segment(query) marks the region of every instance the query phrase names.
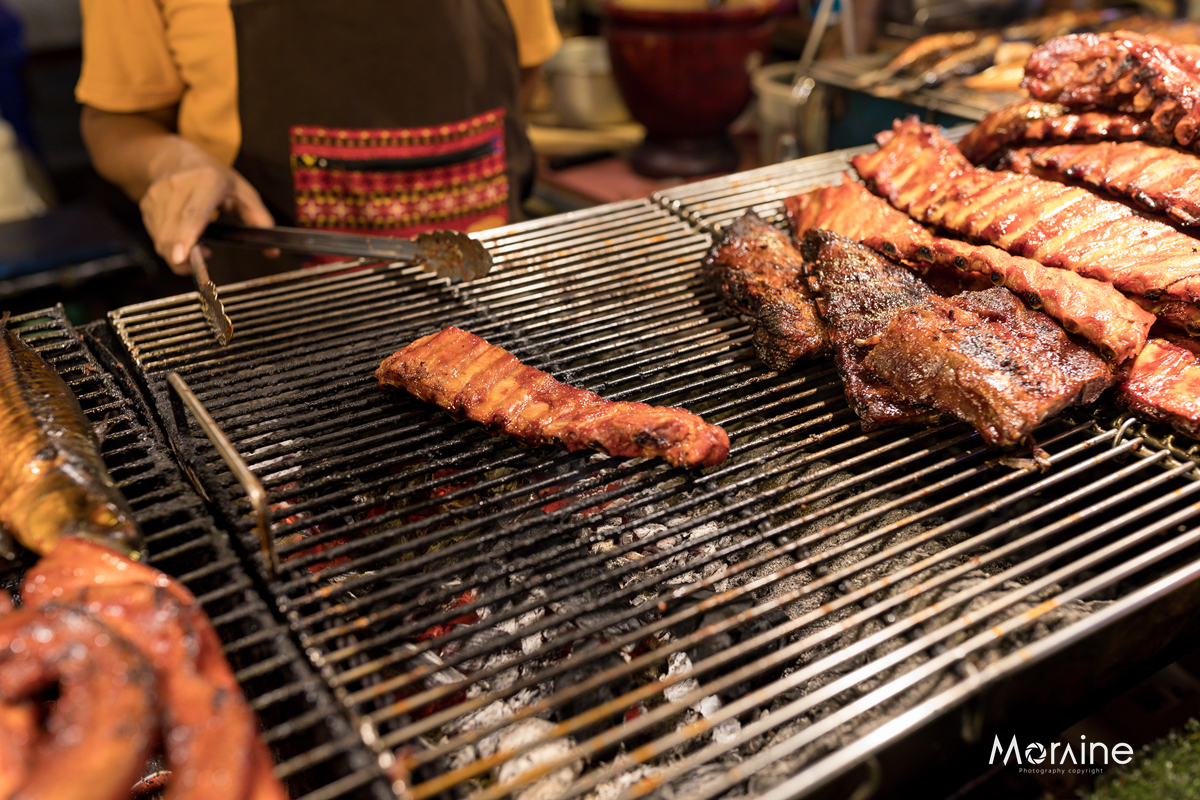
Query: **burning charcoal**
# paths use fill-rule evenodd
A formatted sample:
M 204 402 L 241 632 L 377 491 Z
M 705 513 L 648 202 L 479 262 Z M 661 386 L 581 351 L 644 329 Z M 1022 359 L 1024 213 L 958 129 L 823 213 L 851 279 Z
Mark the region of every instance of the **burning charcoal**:
M 528 656 L 535 652 L 542 643 L 543 631 L 538 631 L 524 637 L 520 641 L 520 646 L 523 653 Z M 544 607 L 539 607 L 523 614 L 518 617 L 518 629 L 522 630 L 530 627 L 544 616 Z
M 670 703 L 680 703 L 689 694 L 700 688 L 700 682 L 695 678 L 688 677 L 664 689 L 664 696 Z M 717 725 L 713 730 L 713 739 L 718 742 L 726 742 L 736 738 L 741 730 L 741 723 L 735 718 L 731 718 Z M 690 674 L 693 670 L 692 662 L 686 653 L 679 652 L 672 655 L 669 660 L 668 675 L 672 677 Z M 691 708 L 707 719 L 712 719 L 722 707 L 722 701 L 715 695 L 709 695 L 693 705 Z
M 448 736 L 455 736 L 471 731 L 504 723 L 512 717 L 512 710 L 502 701 L 497 700 L 463 716 L 450 726 L 446 732 Z M 485 757 L 495 750 L 494 743 L 490 748 L 484 744 L 495 736 L 494 734 L 479 741 L 478 748 Z M 483 752 L 486 748 L 489 752 Z
M 546 762 L 565 757 L 575 744 L 569 737 L 562 737 L 549 740 L 501 764 L 496 771 L 496 779 L 501 783 L 519 779 L 522 773 Z M 574 760 L 525 786 L 514 789 L 512 795 L 515 800 L 553 800 L 563 795 L 582 770 L 582 761 Z M 527 718 L 514 723 L 501 731 L 500 748 L 505 750 L 522 747 L 539 741 L 550 735 L 555 725 L 541 718 Z
M 506 650 L 487 657 L 483 669 L 490 670 L 497 669 L 512 664 L 510 668 L 501 670 L 492 676 L 489 681 L 491 688 L 497 692 L 505 690 L 517 682 L 522 676 L 521 666 L 524 662 L 523 656 L 518 652 Z

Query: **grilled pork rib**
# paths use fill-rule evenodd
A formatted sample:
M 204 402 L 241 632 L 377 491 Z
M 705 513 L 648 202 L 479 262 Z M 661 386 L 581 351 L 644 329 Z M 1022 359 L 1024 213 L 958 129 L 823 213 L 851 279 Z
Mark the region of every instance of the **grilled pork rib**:
M 1200 80 L 1195 57 L 1185 49 L 1176 47 L 1159 38 L 1127 31 L 1111 33 L 1081 33 L 1056 38 L 1039 47 L 1027 61 L 1024 85 L 1036 99 L 1074 107 L 1093 106 L 1127 113 L 1150 114 L 1150 122 L 1157 132 L 1184 146 L 1192 145 L 1200 131 Z
M 1194 438 L 1200 438 L 1200 357 L 1188 349 L 1164 339 L 1153 338 L 1147 344 L 1116 391 L 1118 399 L 1135 412 L 1151 419 L 1169 423 L 1178 430 Z
M 802 275 L 803 259 L 787 235 L 763 220 L 750 210 L 722 230 L 703 261 L 702 275 L 706 283 L 735 314 L 742 317 L 753 330 L 753 341 L 760 358 L 773 370 L 784 371 L 801 358 L 829 350 L 829 340 Z
M 810 228 L 805 232 L 801 247 L 805 257 L 811 264 L 820 286 L 818 306 L 827 325 L 835 359 L 849 405 L 859 418 L 864 432 L 886 425 L 929 422 L 939 415 L 931 409 L 910 401 L 905 395 L 865 368 L 862 362 L 871 348 L 865 342 L 881 332 L 897 312 L 933 294 L 932 290 L 908 270 L 884 258 L 874 251 L 852 240 L 818 228 Z
M 784 200 L 785 211 L 798 236 L 811 227 L 824 228 L 864 244 L 893 259 L 916 264 L 929 264 L 986 275 L 992 284 L 1005 286 L 1031 305 L 1059 321 L 1069 332 L 1079 334 L 1093 343 L 1105 357 L 1117 363 L 1138 354 L 1156 317 L 1121 294 L 1110 284 L 1085 278 L 1065 270 L 1048 268 L 1036 262 L 987 245 L 978 246 L 933 235 L 904 214 L 844 175 L 842 185 L 822 187 Z
M 1145 219 L 1126 206 L 1098 197 L 1086 189 L 1066 186 L 1030 176 L 975 169 L 937 129 L 910 118 L 879 135 L 880 149 L 854 157 L 853 164 L 860 174 L 896 207 L 915 218 L 1038 261 L 1047 266 L 1068 269 L 1086 277 L 1111 283 L 1124 293 L 1156 300 L 1166 295 L 1192 304 L 1200 299 L 1200 253 L 1194 239 L 1165 224 Z
M 1132 202 L 1150 212 L 1165 214 L 1179 224 L 1191 226 L 1200 224 L 1200 157 L 1168 147 L 1160 147 L 1141 142 L 1099 142 L 1092 144 L 1075 144 L 1015 149 L 1006 152 L 1000 160 L 1000 168 L 1064 183 L 1076 181 Z
M 1055 144 L 1076 141 L 1125 141 L 1142 140 L 1163 144 L 1170 142 L 1155 130 L 1148 116 L 1106 111 L 1071 112 L 1065 105 L 1035 101 L 1030 101 L 1007 106 L 990 112 L 963 136 L 958 145 L 964 156 L 975 165 L 992 166 L 1004 149 L 1040 144 Z
M 422 400 L 437 405 L 456 418 L 467 418 L 482 425 L 491 432 L 503 433 L 529 446 L 553 444 L 569 451 L 591 448 L 616 456 L 662 457 L 674 466 L 701 467 L 719 464 L 728 455 L 729 441 L 725 431 L 684 410 L 632 402 L 610 402 L 589 391 L 560 383 L 548 374 L 520 362 L 515 356 L 475 335 L 452 326 L 416 340 L 385 359 L 375 374 L 381 386 L 402 388 Z
M 1062 328 L 1040 312 L 1030 311 L 1012 292 L 1002 288 L 947 297 L 931 296 L 910 308 L 901 310 L 883 331 L 865 359 L 865 366 L 915 401 L 949 413 L 973 426 L 990 446 L 1021 444 L 1039 423 L 1070 405 L 1091 403 L 1114 382 L 1112 371 L 1094 352 L 1071 341 Z

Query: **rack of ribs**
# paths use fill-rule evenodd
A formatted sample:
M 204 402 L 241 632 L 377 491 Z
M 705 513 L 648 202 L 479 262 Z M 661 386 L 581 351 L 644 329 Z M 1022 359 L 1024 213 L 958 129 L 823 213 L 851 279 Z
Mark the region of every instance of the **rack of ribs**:
M 1005 149 L 1043 144 L 1057 144 L 1070 142 L 1121 141 L 1142 140 L 1165 145 L 1171 140 L 1159 134 L 1151 124 L 1149 115 L 1127 114 L 1108 111 L 1072 111 L 1065 105 L 1036 101 L 1027 101 L 1006 106 L 988 113 L 960 139 L 958 146 L 965 157 L 975 165 L 991 166 Z
M 826 323 L 834 355 L 849 405 L 858 416 L 864 431 L 870 431 L 884 425 L 925 423 L 937 418 L 938 414 L 928 407 L 909 401 L 908 397 L 868 370 L 863 362 L 870 349 L 865 343 L 884 329 L 897 312 L 933 294 L 931 289 L 907 269 L 884 258 L 874 251 L 849 239 L 819 228 L 809 228 L 804 235 L 800 249 L 810 263 L 819 285 L 818 307 Z
M 966 293 L 949 298 L 930 296 L 914 306 L 901 310 L 882 332 L 865 360 L 865 366 L 915 401 L 949 413 L 973 426 L 990 446 L 1022 444 L 1039 423 L 1071 405 L 1092 403 L 1115 382 L 1111 368 L 1091 350 L 1074 343 L 1058 325 L 1041 313 L 1029 310 L 1013 293 L 1000 287 L 986 291 Z
M 909 117 L 878 136 L 879 150 L 857 156 L 851 161 L 858 173 L 895 206 L 920 221 L 937 225 L 960 235 L 1000 247 L 1013 254 L 1032 258 L 1049 267 L 1069 269 L 1081 275 L 1112 284 L 1124 294 L 1155 300 L 1166 296 L 1193 304 L 1200 298 L 1200 255 L 1195 240 L 1166 224 L 1146 219 L 1125 205 L 1098 197 L 1088 190 L 1009 172 L 999 173 L 975 168 L 937 129 Z
M 784 199 L 785 212 L 798 238 L 809 228 L 822 228 L 860 242 L 895 260 L 917 265 L 927 264 L 984 275 L 989 279 L 988 285 L 1000 285 L 1012 290 L 1028 304 L 1059 321 L 1068 332 L 1077 334 L 1092 342 L 1106 358 L 1117 364 L 1139 352 L 1156 317 L 1120 293 L 1111 284 L 1088 279 L 1065 270 L 1049 268 L 1027 258 L 1012 255 L 1000 249 L 932 235 L 913 220 L 844 174 L 841 185 L 823 187 Z
M 1127 113 L 1149 114 L 1151 124 L 1158 133 L 1183 146 L 1193 145 L 1200 130 L 1200 75 L 1194 55 L 1184 48 L 1176 47 L 1159 38 L 1128 31 L 1111 33 L 1079 33 L 1053 39 L 1035 49 L 1026 64 L 1024 85 L 1035 99 L 1074 107 L 1091 106 Z
M 661 457 L 673 465 L 692 468 L 717 465 L 728 456 L 729 440 L 725 431 L 682 409 L 606 400 L 590 391 L 560 383 L 550 375 L 524 364 L 506 350 L 451 325 L 440 332 L 419 338 L 382 361 L 375 374 L 381 387 L 403 388 L 423 401 L 435 404 L 454 417 L 470 419 L 493 433 L 503 433 L 529 446 L 552 444 L 569 451 L 591 448 L 614 456 Z
M 1151 339 L 1135 361 L 1117 390 L 1117 399 L 1135 412 L 1151 419 L 1169 423 L 1178 430 L 1194 438 L 1200 438 L 1200 357 L 1189 348 L 1158 337 Z
M 1063 183 L 1075 181 L 1133 203 L 1150 212 L 1164 214 L 1183 226 L 1200 225 L 1200 157 L 1168 147 L 1161 147 L 1142 142 L 1099 142 L 1090 144 L 1070 144 L 1009 150 L 999 159 L 999 168 Z
M 705 282 L 733 313 L 743 318 L 753 330 L 753 343 L 760 357 L 771 369 L 782 372 L 804 357 L 828 352 L 829 340 L 804 279 L 802 257 L 788 235 L 763 220 L 752 211 L 748 211 L 721 231 L 702 263 L 701 273 Z

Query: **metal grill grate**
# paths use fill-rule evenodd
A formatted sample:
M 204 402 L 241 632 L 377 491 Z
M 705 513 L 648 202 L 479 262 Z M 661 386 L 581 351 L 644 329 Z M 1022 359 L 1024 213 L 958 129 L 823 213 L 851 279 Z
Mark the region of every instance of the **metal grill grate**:
M 1174 635 L 1197 630 L 1198 494 L 1195 465 L 1114 427 L 1104 409 L 1062 416 L 1037 431 L 1052 466 L 1044 472 L 1025 453 L 988 450 L 965 425 L 861 433 L 830 362 L 773 375 L 758 363 L 743 325 L 722 315 L 696 274 L 710 235 L 658 204 L 627 203 L 504 229 L 482 237 L 499 262 L 490 277 L 453 287 L 410 267 L 330 268 L 222 289 L 238 332 L 230 348 L 216 349 L 190 296 L 120 310 L 111 320 L 140 367 L 162 416 L 249 560 L 262 566 L 244 493 L 163 384 L 170 369 L 183 376 L 270 492 L 282 572 L 268 588 L 307 653 L 388 773 L 398 797 L 555 798 L 798 796 L 896 781 L 939 756 L 904 744 L 967 708 L 973 721 L 962 733 L 957 718 L 939 753 L 955 756 L 1021 712 L 1024 723 L 1065 714 L 1095 692 L 1170 654 Z M 609 397 L 686 407 L 727 428 L 733 448 L 726 464 L 694 474 L 652 461 L 524 448 L 375 386 L 374 368 L 400 345 L 449 323 L 473 331 L 559 378 Z M 837 174 L 836 155 L 792 165 L 804 175 L 789 184 L 774 168 L 680 192 L 680 208 L 707 223 L 738 205 L 775 202 L 817 174 Z M 1023 708 L 1047 690 L 1054 701 Z
M 141 402 L 122 388 L 117 373 L 102 366 L 93 351 L 104 353 L 104 343 L 92 337 L 90 350 L 59 307 L 11 318 L 10 328 L 35 348 L 66 381 L 79 399 L 89 419 L 104 426 L 102 449 L 105 462 L 123 494 L 127 497 L 144 532 L 152 565 L 180 579 L 196 596 L 223 641 L 228 660 L 262 724 L 264 738 L 277 758 L 277 772 L 295 798 L 324 786 L 337 786 L 340 793 L 355 787 L 369 796 L 386 796 L 386 785 L 373 761 L 364 754 L 358 733 L 349 727 L 324 684 L 298 652 L 285 627 L 279 624 L 229 546 L 227 536 L 215 529 L 210 514 L 169 455 L 165 441 L 148 425 Z M 4 584 L 15 585 L 20 569 L 32 563 L 28 560 L 11 566 Z

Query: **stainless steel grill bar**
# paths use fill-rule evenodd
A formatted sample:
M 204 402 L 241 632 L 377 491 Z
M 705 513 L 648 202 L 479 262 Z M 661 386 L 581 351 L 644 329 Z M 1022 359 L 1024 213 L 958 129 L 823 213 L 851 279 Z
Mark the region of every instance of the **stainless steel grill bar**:
M 773 711 L 766 721 L 743 728 L 743 738 L 751 738 L 796 718 L 801 714 L 874 676 L 878 672 L 927 650 L 937 642 L 971 626 L 974 616 L 982 619 L 1036 593 L 1038 588 L 1051 585 L 1069 575 L 1080 571 L 1161 532 L 1197 512 L 1193 506 L 1161 523 L 1102 549 L 1014 592 L 1010 592 L 975 615 L 962 616 L 956 623 L 924 636 L 792 704 Z M 693 724 L 670 739 L 633 751 L 630 761 L 637 763 L 669 751 L 691 738 L 707 732 L 721 722 L 764 703 L 800 685 L 802 681 L 830 671 L 838 674 L 832 661 L 846 661 L 897 634 L 889 628 L 851 646 L 847 651 L 817 662 L 791 675 L 778 686 L 750 695 L 719 710 L 709 719 Z M 846 710 L 813 725 L 812 733 L 767 750 L 704 794 L 707 798 L 721 793 L 746 776 L 790 753 L 844 722 L 862 706 L 853 703 Z M 735 741 L 710 745 L 697 753 L 696 758 L 664 770 L 622 796 L 638 797 L 693 767 L 733 748 Z M 521 776 L 509 784 L 499 785 L 474 795 L 479 798 L 501 797 L 519 786 L 577 758 L 593 754 L 584 745 L 557 760 L 545 762 L 530 774 Z M 712 685 L 704 686 L 679 699 L 678 705 L 690 705 L 745 678 L 734 671 Z M 975 649 L 994 643 L 1000 632 L 1007 633 L 1033 620 L 1025 615 L 995 626 L 971 639 Z M 931 673 L 922 671 L 890 682 L 887 691 L 879 690 L 873 697 L 889 697 Z M 597 774 L 572 787 L 572 797 L 593 787 L 603 778 L 611 779 L 616 771 L 631 766 L 618 760 L 607 774 Z M 765 668 L 764 661 L 784 661 L 796 657 L 801 650 L 798 644 L 756 662 L 755 668 Z M 917 617 L 895 624 L 903 628 L 914 628 L 941 608 L 935 605 Z M 982 585 L 956 595 L 945 606 L 954 607 L 987 588 Z M 1024 564 L 1001 573 L 985 582 L 996 585 L 1031 566 Z M 553 734 L 561 736 L 572 732 L 571 721 L 558 727 Z M 964 660 L 970 649 L 965 645 L 949 653 Z M 1038 559 L 1049 562 L 1061 554 L 1052 549 Z M 1059 548 L 1075 550 L 1083 546 L 1084 542 L 1069 542 Z M 413 791 L 413 798 L 430 796 L 424 792 Z M 648 725 L 658 721 L 650 714 L 644 724 Z M 510 759 L 521 751 L 503 754 Z M 940 659 L 948 664 L 950 660 L 944 653 Z M 697 665 L 696 675 L 704 670 L 703 665 Z M 722 654 L 716 657 L 725 661 L 730 656 Z M 1187 465 L 1180 470 L 1190 470 L 1194 465 Z M 939 664 L 933 671 L 939 671 L 945 664 Z M 1088 584 L 1097 585 L 1099 577 Z M 1200 486 L 1188 493 L 1195 494 Z M 1134 517 L 1145 516 L 1139 511 Z
M 1121 563 L 1108 572 L 1097 576 L 1071 590 L 1058 594 L 1042 604 L 1041 608 L 1051 608 L 1088 597 L 1143 569 L 1148 565 L 1200 542 L 1200 529 L 1192 529 L 1185 535 L 1175 537 L 1148 552 Z M 996 629 L 978 634 L 966 643 L 942 654 L 921 670 L 921 674 L 911 674 L 889 684 L 885 690 L 878 690 L 847 707 L 842 716 L 857 708 L 866 707 L 913 684 L 921 677 L 956 659 L 965 658 L 971 650 L 988 646 L 1001 636 L 1009 634 L 1030 623 L 1035 619 L 1023 614 L 1008 621 Z M 1134 543 L 1154 538 L 1170 527 L 1191 518 L 1195 509 L 1190 509 L 1161 522 L 1147 526 L 1136 534 L 1114 543 L 1090 558 L 1089 562 L 1099 561 L 1103 557 L 1118 554 Z M 803 744 L 788 740 L 784 745 L 768 750 L 762 757 L 764 763 L 783 757 Z M 1074 568 L 1066 567 L 1041 579 L 1038 584 L 1042 586 L 1052 585 L 1060 576 L 1068 573 Z M 794 783 L 780 790 L 780 796 L 796 796 L 799 788 Z M 820 727 L 830 727 L 837 724 L 838 720 L 832 718 Z M 703 797 L 711 797 L 723 790 L 721 786 Z M 809 779 L 822 780 L 825 776 L 818 772 Z M 747 771 L 752 771 L 755 764 L 747 764 Z M 814 737 L 820 732 L 813 730 Z
M 554 600 L 568 596 L 574 592 L 588 589 L 602 582 L 597 580 L 578 582 L 573 580 L 569 586 L 552 593 L 537 597 L 536 603 L 517 607 L 496 618 L 500 619 L 511 619 Z M 632 584 L 614 596 L 605 596 L 601 602 L 605 603 L 631 596 L 654 585 L 656 581 L 683 572 L 687 567 L 680 566 L 674 570 L 656 576 L 655 581 Z M 493 643 L 493 647 L 498 647 L 547 628 L 551 622 L 547 621 L 545 623 L 537 622 L 522 628 L 521 637 L 514 635 L 506 639 L 500 639 Z M 585 566 L 589 563 L 587 559 L 580 559 L 580 561 L 559 566 L 557 575 L 573 576 L 576 565 Z M 753 559 L 747 562 L 742 562 L 730 567 L 725 576 L 746 570 L 761 563 L 761 560 Z M 399 680 L 395 683 L 376 686 L 372 693 L 365 695 L 363 699 L 370 697 L 373 692 L 404 688 L 408 685 L 409 680 Z M 665 560 L 675 554 L 681 552 L 684 548 L 677 547 L 664 550 L 657 556 L 650 556 L 647 560 L 653 562 Z M 407 630 L 390 630 L 385 639 L 397 638 L 419 632 L 415 627 Z M 605 580 L 610 580 L 636 571 L 633 567 L 611 571 L 605 575 Z M 697 527 L 722 516 L 717 513 L 696 517 Z M 473 610 L 480 603 L 462 605 L 454 610 L 457 612 Z M 728 556 L 747 547 L 747 542 L 732 550 L 727 549 L 721 554 Z M 617 548 L 609 552 L 629 552 L 635 548 L 632 544 Z M 555 646 L 564 644 L 564 642 L 554 642 L 543 647 L 547 653 Z M 465 660 L 465 656 L 460 656 L 447 663 L 451 665 Z M 685 589 L 674 594 L 676 598 L 692 593 Z M 631 618 L 639 612 L 635 608 L 624 612 Z M 576 639 L 591 633 L 598 630 L 584 631 L 572 638 Z M 729 510 L 736 510 L 739 506 L 748 507 L 751 503 L 735 504 Z M 755 517 L 747 518 L 747 528 L 755 523 Z M 810 502 L 819 498 L 819 493 L 805 498 Z M 692 541 L 693 546 L 697 541 L 702 542 L 712 537 L 703 537 Z M 804 543 L 795 543 L 790 549 L 802 547 Z M 343 676 L 348 679 L 356 676 L 351 672 Z M 614 619 L 620 619 L 622 615 L 608 620 L 609 625 Z M 336 658 L 337 652 L 330 654 L 330 658 Z M 519 592 L 513 592 L 510 596 L 519 596 Z M 643 524 L 648 520 L 644 518 L 638 521 Z M 651 540 L 666 538 L 661 536 L 652 538 Z M 380 664 L 374 664 L 370 666 L 377 669 Z M 428 619 L 439 621 L 437 616 Z M 429 621 L 423 619 L 421 624 L 425 624 Z M 869 480 L 869 476 L 864 476 L 863 480 Z M 652 515 L 648 518 L 654 520 L 656 516 Z M 379 623 L 380 619 L 375 619 L 371 621 Z M 363 644 L 372 644 L 372 642 L 363 642 Z M 675 621 L 682 621 L 687 616 Z M 435 696 L 429 699 L 440 699 Z M 640 629 L 644 632 L 650 629 Z
M 644 667 L 652 660 L 656 661 L 663 660 L 670 654 L 696 645 L 702 638 L 721 632 L 721 628 L 706 629 L 703 637 L 693 633 L 693 638 L 684 639 L 665 646 L 639 659 L 643 663 L 631 664 L 631 670 Z M 627 731 L 627 735 L 633 735 L 643 728 L 661 721 L 662 714 L 652 712 L 632 725 Z M 731 619 L 723 622 L 726 627 L 742 624 L 755 616 L 755 612 L 765 613 L 778 604 L 773 603 L 750 612 L 744 612 L 735 620 Z M 815 618 L 802 618 L 801 623 L 792 623 L 770 633 L 768 639 L 758 643 L 763 645 L 771 638 L 784 636 L 794 630 L 799 630 L 803 623 L 815 621 Z M 747 675 L 733 673 L 720 681 L 716 687 L 706 687 L 705 691 L 709 693 L 726 688 L 738 682 L 746 679 Z M 807 585 L 800 594 L 806 593 L 820 589 L 822 585 L 832 585 L 846 576 L 834 574 L 820 579 L 812 584 Z M 839 600 L 823 606 L 821 610 L 822 615 L 840 607 L 851 603 L 859 593 L 851 592 Z M 725 651 L 715 657 L 714 667 L 721 665 L 740 656 L 741 652 Z M 808 565 L 800 562 L 772 576 L 776 580 L 780 580 Z M 724 599 L 727 602 L 752 590 L 756 587 L 753 583 L 743 587 L 731 596 Z M 777 660 L 772 657 L 768 657 L 754 665 L 756 670 L 769 668 Z M 895 603 L 884 603 L 871 610 L 870 615 L 874 616 L 886 610 Z M 473 731 L 470 741 L 476 740 L 479 736 L 494 732 L 486 727 Z M 638 697 L 624 697 L 617 699 L 627 706 L 632 705 L 644 698 Z M 452 741 L 443 746 L 445 750 L 450 750 L 469 742 Z M 657 627 L 665 627 L 670 624 L 676 624 L 681 621 L 678 617 L 660 622 Z M 566 722 L 561 729 L 561 733 L 571 733 L 574 729 L 571 722 Z M 985 541 L 1008 531 L 1004 527 L 985 538 Z M 1030 515 L 1031 517 L 1049 513 L 1052 509 L 1044 508 Z M 642 687 L 651 694 L 657 691 L 661 691 L 661 687 L 656 684 L 653 688 Z M 854 564 L 854 570 L 864 569 L 868 565 L 862 562 Z M 704 671 L 710 667 L 701 668 L 698 664 L 697 669 L 690 674 L 694 675 Z M 785 654 L 795 656 L 798 652 L 789 647 Z M 820 555 L 820 559 L 833 558 L 831 554 L 824 552 Z M 683 676 L 678 676 L 672 681 L 667 678 L 666 685 L 681 680 Z M 1094 486 L 1080 491 L 1085 494 L 1095 491 Z M 422 755 L 430 757 L 443 754 L 439 752 L 431 752 Z M 791 542 L 784 549 L 803 544 L 799 542 Z M 961 548 L 953 548 L 948 552 L 952 555 Z M 890 576 L 893 581 L 898 577 L 905 577 L 904 573 L 896 576 Z M 547 702 L 553 705 L 555 698 L 549 698 Z M 1135 469 L 1143 469 L 1144 465 L 1138 464 Z M 1106 454 L 1101 458 L 1111 458 L 1110 454 Z M 881 557 L 893 554 L 879 553 Z M 610 675 L 605 678 L 610 681 L 614 676 Z M 675 713 L 678 709 L 671 709 L 669 713 Z M 899 602 L 903 598 L 895 598 L 895 602 Z M 605 744 L 611 744 L 611 740 L 606 740 Z M 776 603 L 786 602 L 785 598 Z M 910 547 L 917 542 L 909 542 Z M 974 541 L 971 546 L 979 546 Z M 873 587 L 877 590 L 882 587 L 878 586 Z M 648 632 L 653 632 L 653 625 Z M 639 633 L 647 633 L 644 629 Z M 1093 510 L 1098 513 L 1100 508 Z M 671 746 L 679 743 L 674 741 Z M 790 600 L 797 599 L 797 595 Z

